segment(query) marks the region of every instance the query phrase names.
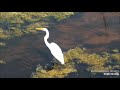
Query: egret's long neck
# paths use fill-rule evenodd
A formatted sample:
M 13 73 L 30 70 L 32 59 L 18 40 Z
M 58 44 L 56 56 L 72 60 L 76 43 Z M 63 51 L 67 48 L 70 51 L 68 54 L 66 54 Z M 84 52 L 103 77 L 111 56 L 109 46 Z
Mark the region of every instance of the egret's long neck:
M 47 40 L 49 37 L 49 31 L 46 29 L 43 30 L 47 33 L 46 34 L 44 38 L 45 43 L 48 48 L 49 46 L 49 44 Z

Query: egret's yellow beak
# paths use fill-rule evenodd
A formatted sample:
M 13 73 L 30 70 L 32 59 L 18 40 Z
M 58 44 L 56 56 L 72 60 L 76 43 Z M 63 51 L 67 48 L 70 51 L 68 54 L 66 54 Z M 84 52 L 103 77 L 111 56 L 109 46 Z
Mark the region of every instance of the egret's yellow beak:
M 34 28 L 37 30 L 43 30 L 45 28 Z

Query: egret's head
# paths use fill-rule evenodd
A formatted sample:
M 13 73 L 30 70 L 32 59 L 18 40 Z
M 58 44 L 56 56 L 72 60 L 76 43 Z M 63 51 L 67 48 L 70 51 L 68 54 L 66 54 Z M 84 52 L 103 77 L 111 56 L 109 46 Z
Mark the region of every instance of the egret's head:
M 47 28 L 34 28 L 39 31 L 41 30 L 43 31 Z

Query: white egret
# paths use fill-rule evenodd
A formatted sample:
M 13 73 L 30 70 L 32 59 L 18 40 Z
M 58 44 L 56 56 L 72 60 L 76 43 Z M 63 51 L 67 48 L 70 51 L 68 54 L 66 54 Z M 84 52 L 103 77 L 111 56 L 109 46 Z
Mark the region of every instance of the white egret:
M 47 28 L 34 28 L 37 30 L 41 30 L 46 32 L 46 34 L 44 38 L 44 41 L 46 45 L 50 50 L 52 55 L 59 61 L 62 63 L 60 64 L 64 64 L 64 58 L 61 48 L 55 43 L 54 42 L 50 43 L 46 40 L 49 38 L 49 32 Z

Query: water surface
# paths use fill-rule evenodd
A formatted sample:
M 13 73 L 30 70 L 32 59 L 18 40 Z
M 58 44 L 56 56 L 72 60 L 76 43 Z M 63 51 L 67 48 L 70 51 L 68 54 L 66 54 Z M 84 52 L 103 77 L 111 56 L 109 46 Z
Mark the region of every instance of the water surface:
M 96 13 L 84 12 L 86 13 L 81 13 L 59 23 L 52 23 L 48 29 L 49 29 L 50 33 L 50 37 L 48 41 L 50 42 L 54 42 L 58 44 L 65 53 L 68 49 L 74 48 L 77 46 L 79 46 L 84 47 L 88 49 L 88 51 L 92 52 L 96 52 L 107 51 L 107 50 L 115 48 L 120 49 L 120 26 L 119 19 L 118 15 L 113 15 L 110 13 L 105 13 L 107 22 L 107 35 L 105 35 L 105 28 L 104 23 L 101 17 L 100 13 Z M 53 57 L 51 54 L 49 50 L 46 46 L 43 39 L 45 35 L 45 32 L 38 32 L 37 34 L 33 35 L 28 35 L 21 37 L 12 39 L 8 42 L 6 47 L 2 48 L 0 48 L 0 59 L 1 57 L 4 61 L 5 59 L 6 64 L 0 65 L 0 78 L 29 78 L 32 72 L 34 72 L 37 65 L 39 64 L 44 65 L 49 64 Z

